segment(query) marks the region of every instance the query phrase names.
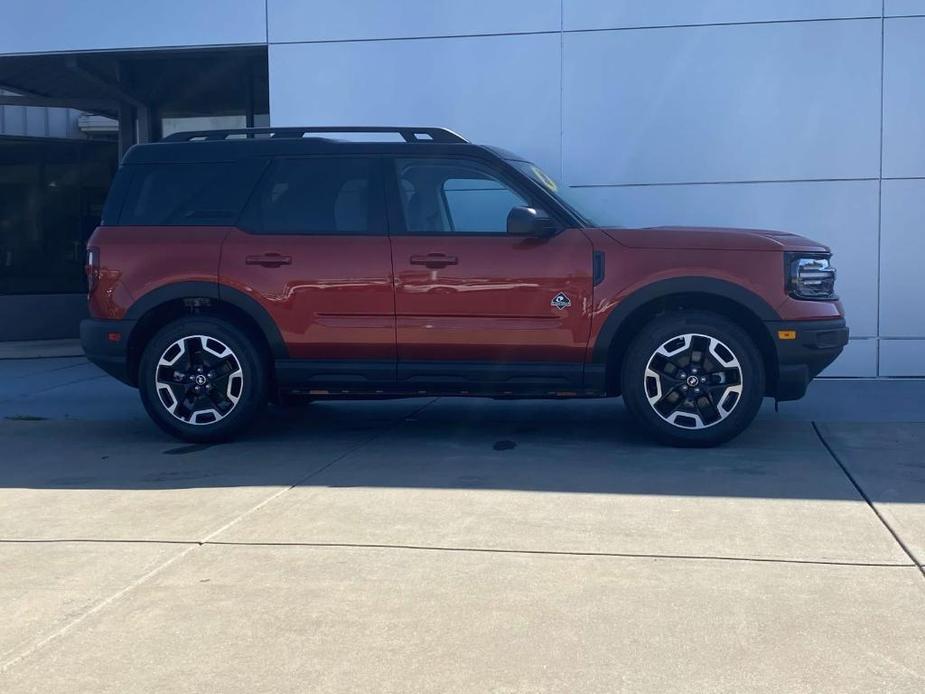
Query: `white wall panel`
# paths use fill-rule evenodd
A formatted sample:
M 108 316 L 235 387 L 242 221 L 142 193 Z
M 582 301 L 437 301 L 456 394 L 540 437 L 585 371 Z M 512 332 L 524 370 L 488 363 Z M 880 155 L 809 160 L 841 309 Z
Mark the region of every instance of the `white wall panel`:
M 556 173 L 560 167 L 560 116 L 559 85 L 560 43 L 558 35 L 537 34 L 520 36 L 307 44 L 270 45 L 270 92 L 272 125 L 278 126 L 310 123 L 442 125 L 456 130 L 470 140 L 500 145 L 533 158 Z
M 373 0 L 268 0 L 269 42 L 289 42 L 358 39 L 402 38 L 435 36 L 559 31 L 561 24 L 560 0 L 402 0 L 398 3 Z
M 836 361 L 824 370 L 821 375 L 825 377 L 877 377 L 877 339 L 871 339 L 851 339 Z
M 880 375 L 890 377 L 917 376 L 925 376 L 925 339 L 920 340 L 880 340 Z
M 618 223 L 625 226 L 689 225 L 776 229 L 802 234 L 831 246 L 834 254 L 833 261 L 838 269 L 838 292 L 845 303 L 852 335 L 856 337 L 876 336 L 877 326 L 877 271 L 878 185 L 876 181 L 840 182 L 604 187 L 575 189 L 585 201 L 593 217 L 603 223 Z
M 632 27 L 667 26 L 721 23 L 819 19 L 828 18 L 881 17 L 881 0 L 562 0 L 565 30 Z
M 41 137 L 49 135 L 46 119 L 46 109 L 42 108 L 26 108 L 26 135 L 30 136 Z
M 2 111 L 2 134 L 7 135 L 26 135 L 26 107 L 18 106 L 0 106 L 0 111 Z
M 925 337 L 925 272 L 921 263 L 925 257 L 925 180 L 883 181 L 881 223 L 881 268 L 880 327 L 881 335 L 888 337 Z
M 884 76 L 883 127 L 883 176 L 888 177 L 902 177 L 925 176 L 925 91 L 925 16 L 914 18 L 890 19 L 884 21 Z
M 565 36 L 564 65 L 565 174 L 568 184 L 855 178 L 879 176 L 880 64 L 880 20 L 838 21 L 572 33 Z
M 76 118 L 69 109 L 59 108 L 47 109 L 48 125 L 48 135 L 55 137 L 60 137 L 64 138 L 72 135 L 73 126 L 73 122 Z
M 921 15 L 925 15 L 925 0 L 884 0 L 884 6 L 885 16 Z
M 31 53 L 82 50 L 102 50 L 145 47 L 261 43 L 266 41 L 265 0 L 160 0 L 146 4 L 138 0 L 82 0 L 78 2 L 63 2 L 59 0 L 11 0 L 0 7 L 0 53 Z

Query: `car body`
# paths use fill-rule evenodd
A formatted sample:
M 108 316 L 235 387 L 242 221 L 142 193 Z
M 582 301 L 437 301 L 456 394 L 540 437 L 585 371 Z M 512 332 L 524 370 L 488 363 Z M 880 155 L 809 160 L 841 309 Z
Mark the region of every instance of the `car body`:
M 784 400 L 802 397 L 810 380 L 837 357 L 848 337 L 843 308 L 835 293 L 830 248 L 800 236 L 775 231 L 698 228 L 625 229 L 597 226 L 566 199 L 567 192 L 536 166 L 502 149 L 470 144 L 454 133 L 438 128 L 295 128 L 186 133 L 130 149 L 122 162 L 98 228 L 88 242 L 89 318 L 80 329 L 89 359 L 122 381 L 139 387 L 154 420 L 173 434 L 193 441 L 228 437 L 246 423 L 227 423 L 230 399 L 198 422 L 157 415 L 158 404 L 186 413 L 184 390 L 171 382 L 169 359 L 160 358 L 154 385 L 142 370 L 145 352 L 159 332 L 177 321 L 207 319 L 236 331 L 260 374 L 259 400 L 290 390 L 316 398 L 466 395 L 501 397 L 598 397 L 622 394 L 655 434 L 672 443 L 704 446 L 726 440 L 743 429 L 755 412 L 730 417 L 751 384 L 750 411 L 764 395 Z M 652 418 L 639 401 L 664 394 L 682 372 L 704 399 L 714 387 L 730 409 L 692 410 L 690 396 L 666 395 L 682 412 Z M 627 360 L 660 322 L 670 326 L 672 317 L 691 317 L 695 332 L 679 333 L 682 342 L 655 346 L 641 373 L 626 377 Z M 673 365 L 656 375 L 659 349 L 681 365 L 704 358 L 714 373 L 709 384 Z M 345 131 L 400 135 L 400 141 L 356 142 L 317 136 Z

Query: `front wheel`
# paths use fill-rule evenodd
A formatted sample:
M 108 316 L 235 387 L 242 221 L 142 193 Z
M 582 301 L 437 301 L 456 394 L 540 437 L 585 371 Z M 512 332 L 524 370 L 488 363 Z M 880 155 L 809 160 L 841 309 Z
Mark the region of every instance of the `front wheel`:
M 246 333 L 227 321 L 207 316 L 188 316 L 164 326 L 149 342 L 142 355 L 138 378 L 139 389 L 144 406 L 149 415 L 160 428 L 179 439 L 194 442 L 215 442 L 231 438 L 253 422 L 266 405 L 268 394 L 267 368 L 260 351 Z
M 765 388 L 765 376 L 761 356 L 753 341 L 738 325 L 719 315 L 707 312 L 692 311 L 664 314 L 643 327 L 626 352 L 622 372 L 623 397 L 628 409 L 655 437 L 671 445 L 697 447 L 718 445 L 735 437 L 749 425 L 759 411 Z

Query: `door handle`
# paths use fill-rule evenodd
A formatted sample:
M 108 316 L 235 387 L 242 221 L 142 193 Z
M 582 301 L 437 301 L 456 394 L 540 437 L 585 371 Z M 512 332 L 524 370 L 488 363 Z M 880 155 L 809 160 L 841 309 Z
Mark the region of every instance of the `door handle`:
M 425 255 L 413 255 L 410 259 L 410 263 L 416 265 L 423 265 L 429 268 L 439 268 L 458 264 L 458 258 L 454 256 L 450 256 L 436 253 Z
M 291 264 L 292 260 L 291 256 L 287 256 L 276 253 L 265 253 L 265 254 L 245 256 L 245 264 L 250 265 L 256 265 L 273 268 Z

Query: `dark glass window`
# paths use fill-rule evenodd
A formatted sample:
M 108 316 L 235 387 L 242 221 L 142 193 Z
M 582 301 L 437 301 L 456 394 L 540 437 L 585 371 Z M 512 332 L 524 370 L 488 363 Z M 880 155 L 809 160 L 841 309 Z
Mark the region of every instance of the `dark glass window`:
M 263 160 L 242 160 L 234 162 L 140 165 L 123 167 L 119 174 L 120 178 L 127 173 L 132 177 L 118 223 L 123 226 L 234 225 L 265 164 Z
M 422 158 L 418 159 L 401 159 L 397 161 L 399 180 L 407 230 L 413 232 L 471 232 L 502 233 L 506 231 L 507 216 L 512 208 L 527 205 L 525 198 L 507 185 L 491 168 L 476 161 L 457 159 Z
M 117 225 L 119 222 L 119 216 L 131 183 L 132 175 L 132 167 L 121 167 L 117 172 L 112 182 L 103 207 L 100 223 L 102 225 Z
M 65 141 L 48 138 L 20 138 L 6 137 L 0 143 L 0 294 L 82 293 L 86 291 L 84 269 L 86 241 L 99 222 L 105 196 L 117 164 L 117 147 L 113 142 Z
M 382 192 L 376 171 L 376 163 L 373 159 L 319 156 L 302 158 L 280 159 L 273 164 L 252 198 L 242 218 L 242 227 L 263 233 L 291 234 L 332 233 L 358 234 L 369 233 L 385 233 Z

